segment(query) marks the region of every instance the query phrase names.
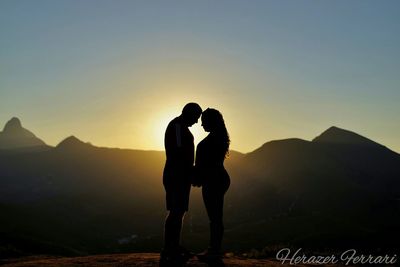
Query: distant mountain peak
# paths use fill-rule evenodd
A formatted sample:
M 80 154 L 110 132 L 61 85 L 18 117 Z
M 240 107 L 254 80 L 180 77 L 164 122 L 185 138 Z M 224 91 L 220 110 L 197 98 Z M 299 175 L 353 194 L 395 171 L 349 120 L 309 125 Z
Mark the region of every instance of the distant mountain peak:
M 68 137 L 67 137 L 56 146 L 58 148 L 70 148 L 74 149 L 79 148 L 91 146 L 91 144 L 87 143 L 84 142 L 79 139 L 73 135 L 72 135 Z
M 19 130 L 21 131 L 23 129 L 22 126 L 20 119 L 16 117 L 13 117 L 6 123 L 4 127 L 3 132 L 17 131 Z
M 3 132 L 0 132 L 0 149 L 16 149 L 38 147 L 38 148 L 43 147 L 48 147 L 42 140 L 38 138 L 30 131 L 22 127 L 22 124 L 19 118 L 13 117 L 6 123 L 4 127 Z
M 84 142 L 82 141 L 73 135 L 72 135 L 70 136 L 69 136 L 62 141 L 67 142 L 75 142 L 73 143 L 77 142 L 82 143 Z
M 323 143 L 349 144 L 366 145 L 381 145 L 369 139 L 354 132 L 340 128 L 335 126 L 332 126 L 326 130 L 318 136 L 312 140 L 312 142 Z

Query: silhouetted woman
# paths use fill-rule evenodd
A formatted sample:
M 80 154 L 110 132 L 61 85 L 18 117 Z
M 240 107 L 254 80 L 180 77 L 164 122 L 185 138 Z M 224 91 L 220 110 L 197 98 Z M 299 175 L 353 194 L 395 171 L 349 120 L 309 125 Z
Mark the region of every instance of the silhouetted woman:
M 210 225 L 210 239 L 209 248 L 203 253 L 198 255 L 198 258 L 205 261 L 222 258 L 221 245 L 224 231 L 223 220 L 223 209 L 224 195 L 228 189 L 230 184 L 230 178 L 224 167 L 224 161 L 228 154 L 230 142 L 229 136 L 226 128 L 222 114 L 217 110 L 208 108 L 202 114 L 201 120 L 204 130 L 210 133 L 197 146 L 195 166 L 196 170 L 196 179 L 193 185 L 202 186 L 202 195 L 209 219 Z

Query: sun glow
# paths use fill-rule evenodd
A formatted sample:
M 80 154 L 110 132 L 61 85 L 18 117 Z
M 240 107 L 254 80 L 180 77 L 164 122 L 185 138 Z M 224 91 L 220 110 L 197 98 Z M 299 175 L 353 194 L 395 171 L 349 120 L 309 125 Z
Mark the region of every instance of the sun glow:
M 150 120 L 152 131 L 151 129 L 152 138 L 155 142 L 157 149 L 164 149 L 164 134 L 169 122 L 174 118 L 180 115 L 181 111 L 175 108 L 169 110 L 167 109 L 161 112 L 154 114 L 153 118 Z M 204 131 L 204 130 L 201 126 L 201 120 L 199 117 L 199 121 L 191 127 L 189 129 L 192 133 L 194 137 L 194 142 L 196 146 L 203 138 L 207 136 L 208 133 Z
M 137 142 L 144 148 L 149 148 L 159 150 L 164 150 L 164 136 L 166 128 L 171 120 L 180 115 L 185 104 L 192 102 L 197 102 L 204 110 L 208 107 L 215 107 L 225 110 L 219 100 L 225 97 L 219 93 L 217 89 L 226 88 L 222 82 L 212 81 L 203 70 L 196 73 L 192 70 L 184 69 L 168 72 L 166 67 L 163 72 L 152 73 L 151 77 L 158 77 L 150 80 L 145 79 L 140 83 L 140 87 L 148 89 L 139 94 L 135 93 L 132 97 L 132 102 L 136 102 L 134 106 L 135 112 L 138 119 L 142 118 L 140 125 L 140 138 L 131 141 L 136 143 L 135 147 L 138 147 Z M 195 146 L 207 135 L 201 125 L 200 117 L 198 122 L 188 129 L 193 133 Z M 143 78 L 149 76 L 142 74 Z

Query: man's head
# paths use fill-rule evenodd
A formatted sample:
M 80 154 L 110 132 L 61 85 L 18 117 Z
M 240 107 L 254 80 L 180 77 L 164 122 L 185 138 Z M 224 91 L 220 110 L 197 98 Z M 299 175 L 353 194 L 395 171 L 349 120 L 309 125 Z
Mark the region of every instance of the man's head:
M 202 113 L 202 110 L 200 106 L 196 103 L 189 103 L 185 105 L 182 111 L 181 117 L 182 117 L 184 123 L 189 127 L 198 122 L 198 120 L 200 117 Z

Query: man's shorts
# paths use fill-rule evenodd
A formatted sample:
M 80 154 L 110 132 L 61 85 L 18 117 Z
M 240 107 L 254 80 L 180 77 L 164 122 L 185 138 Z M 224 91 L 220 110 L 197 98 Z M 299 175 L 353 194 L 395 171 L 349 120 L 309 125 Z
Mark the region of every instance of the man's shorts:
M 167 210 L 172 211 L 170 210 L 177 211 L 188 211 L 189 203 L 189 198 L 190 194 L 191 184 L 185 183 L 187 184 L 174 184 L 164 185 L 164 186 L 166 193 L 166 202 Z

